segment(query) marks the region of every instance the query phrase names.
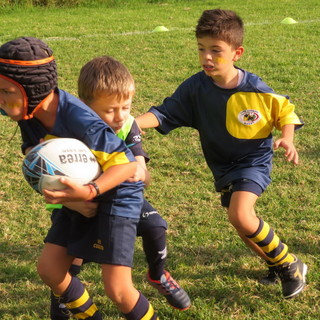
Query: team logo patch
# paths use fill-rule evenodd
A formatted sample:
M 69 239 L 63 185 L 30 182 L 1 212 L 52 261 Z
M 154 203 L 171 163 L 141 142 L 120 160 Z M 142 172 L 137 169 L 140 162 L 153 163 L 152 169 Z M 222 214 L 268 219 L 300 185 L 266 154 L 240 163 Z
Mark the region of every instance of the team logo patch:
M 135 142 L 139 142 L 143 139 L 141 139 L 141 134 L 140 134 L 133 136 L 133 141 Z
M 248 109 L 250 110 L 245 110 L 241 111 L 238 115 L 238 119 L 242 124 L 247 125 L 252 125 L 258 122 L 261 118 L 260 112 L 256 110 Z

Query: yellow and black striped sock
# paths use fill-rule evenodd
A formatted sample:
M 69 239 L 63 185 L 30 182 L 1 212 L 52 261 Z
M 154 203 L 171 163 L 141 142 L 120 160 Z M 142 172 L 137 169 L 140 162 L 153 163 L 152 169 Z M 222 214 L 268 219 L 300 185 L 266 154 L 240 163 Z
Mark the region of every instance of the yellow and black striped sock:
M 278 236 L 275 234 L 273 229 L 265 222 L 260 218 L 260 224 L 257 230 L 254 234 L 245 236 L 249 239 L 258 245 L 268 257 L 270 262 L 270 266 L 280 265 L 287 262 L 289 263 L 295 260 L 294 256 L 289 253 L 287 245 L 281 242 Z
M 59 302 L 65 304 L 68 310 L 73 314 L 74 318 L 78 319 L 95 320 L 102 320 L 102 317 L 96 306 L 91 299 L 87 291 L 84 286 L 81 282 L 77 277 L 72 277 L 70 284 L 64 294 L 61 296 L 55 295 L 59 298 Z
M 131 311 L 130 313 L 124 314 L 124 317 L 128 320 L 159 320 L 159 319 L 151 304 L 148 301 L 141 292 L 138 300 L 135 306 Z

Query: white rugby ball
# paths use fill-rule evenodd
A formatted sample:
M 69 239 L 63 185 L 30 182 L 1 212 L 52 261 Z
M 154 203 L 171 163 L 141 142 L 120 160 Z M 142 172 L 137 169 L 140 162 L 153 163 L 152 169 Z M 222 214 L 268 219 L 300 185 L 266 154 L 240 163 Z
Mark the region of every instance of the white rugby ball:
M 88 147 L 84 143 L 79 140 L 71 138 L 57 138 L 48 140 L 34 147 L 26 156 L 23 161 L 22 169 L 25 179 L 33 189 L 42 194 L 43 189 L 54 190 L 61 190 L 66 187 L 58 180 L 63 176 L 74 182 L 81 184 L 85 184 L 97 178 L 101 173 L 101 168 L 95 157 Z

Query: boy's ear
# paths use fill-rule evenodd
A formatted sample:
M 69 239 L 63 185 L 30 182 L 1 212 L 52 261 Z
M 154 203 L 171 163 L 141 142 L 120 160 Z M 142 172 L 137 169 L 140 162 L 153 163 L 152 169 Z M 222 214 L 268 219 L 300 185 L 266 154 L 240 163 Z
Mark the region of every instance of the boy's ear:
M 234 61 L 238 61 L 244 52 L 244 47 L 240 46 L 239 47 L 235 49 L 235 54 L 233 60 Z

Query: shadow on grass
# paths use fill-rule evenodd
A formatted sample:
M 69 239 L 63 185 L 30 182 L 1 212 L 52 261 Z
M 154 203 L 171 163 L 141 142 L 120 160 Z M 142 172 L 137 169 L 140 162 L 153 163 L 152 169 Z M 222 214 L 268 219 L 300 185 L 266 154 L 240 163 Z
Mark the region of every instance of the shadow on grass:
M 46 307 L 40 306 L 44 295 L 48 295 L 48 291 L 44 289 L 42 282 L 37 274 L 36 265 L 38 255 L 40 251 L 38 247 L 28 247 L 5 242 L 0 243 L 0 292 L 1 298 L 0 319 L 14 319 L 25 315 L 24 319 L 35 319 L 34 310 L 42 310 Z M 42 312 L 41 319 L 46 315 Z
M 147 267 L 144 254 L 141 248 L 137 247 L 134 262 L 135 267 L 133 271 L 135 284 L 148 298 L 161 315 L 161 319 L 211 319 L 209 315 L 201 315 L 201 310 L 207 310 L 212 307 L 214 314 L 221 313 L 221 319 L 227 319 L 228 312 L 234 313 L 238 311 L 247 314 L 249 319 L 250 315 L 269 307 L 265 302 L 281 303 L 282 299 L 280 285 L 268 287 L 260 285 L 257 280 L 265 274 L 266 266 L 246 248 L 240 240 L 232 243 L 226 242 L 218 244 L 208 242 L 202 246 L 182 246 L 177 242 L 174 246 L 170 245 L 169 255 L 166 268 L 171 272 L 173 277 L 182 285 L 189 294 L 194 306 L 186 313 L 179 313 L 168 306 L 164 298 L 146 283 L 145 278 Z M 41 247 L 15 247 L 8 243 L 2 243 L 0 249 L 1 254 L 0 275 L 0 293 L 2 301 L 0 309 L 0 319 L 6 320 L 21 319 L 27 320 L 32 319 L 49 319 L 49 290 L 41 281 L 36 270 L 36 262 Z M 80 277 L 86 284 L 90 293 L 106 319 L 119 319 L 119 314 L 117 310 L 105 296 L 101 280 L 100 269 L 96 264 L 89 264 L 84 267 Z M 316 249 L 311 242 L 307 241 L 299 246 L 300 251 L 296 254 L 307 254 Z
M 44 320 L 49 319 L 50 297 L 49 288 L 44 285 L 37 272 L 36 267 L 37 262 L 42 246 L 36 247 L 16 246 L 3 241 L 0 245 L 0 294 L 1 298 L 0 311 L 0 320 L 7 320 L 21 319 L 26 320 Z M 90 294 L 106 319 L 119 319 L 119 312 L 109 299 L 105 295 L 101 278 L 100 267 L 95 264 L 88 264 L 83 267 L 83 271 L 79 276 L 87 287 Z
M 40 247 L 29 247 L 3 242 L 0 245 L 0 283 L 10 282 L 19 280 L 24 279 L 39 279 L 37 274 L 36 267 L 37 260 L 40 253 Z
M 226 245 L 221 248 L 216 248 L 208 244 L 191 249 L 187 247 L 171 248 L 167 262 L 166 268 L 170 271 L 172 275 L 188 292 L 191 297 L 198 299 L 203 299 L 208 302 L 208 298 L 216 303 L 224 305 L 222 309 L 229 308 L 234 308 L 234 305 L 241 305 L 255 311 L 257 307 L 252 301 L 256 299 L 282 301 L 281 285 L 267 286 L 261 285 L 258 280 L 267 274 L 267 267 L 263 260 L 256 256 L 241 242 L 238 246 L 231 246 Z M 145 269 L 146 264 L 142 250 L 136 250 L 135 265 L 138 265 L 137 273 L 141 274 L 141 270 Z M 314 250 L 311 243 L 299 246 L 299 251 L 294 253 L 301 255 L 310 254 L 310 249 Z M 145 280 L 141 276 L 136 276 L 135 284 Z

